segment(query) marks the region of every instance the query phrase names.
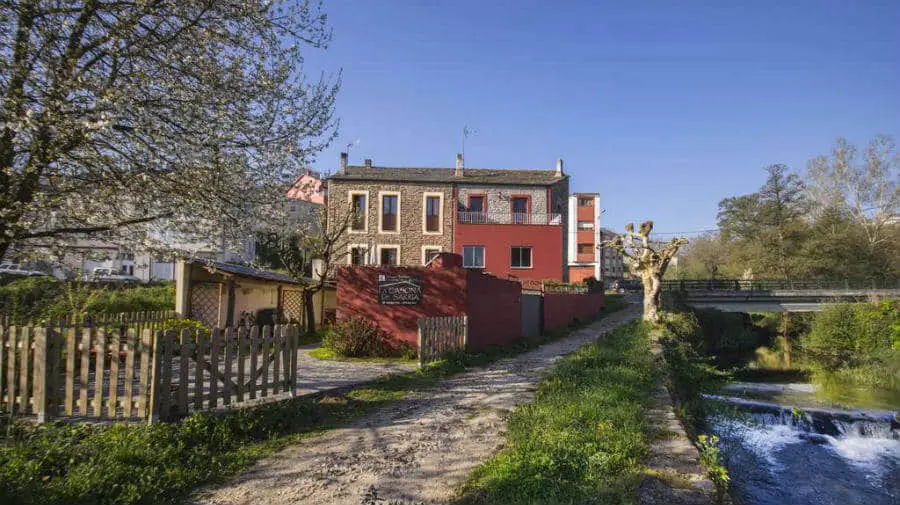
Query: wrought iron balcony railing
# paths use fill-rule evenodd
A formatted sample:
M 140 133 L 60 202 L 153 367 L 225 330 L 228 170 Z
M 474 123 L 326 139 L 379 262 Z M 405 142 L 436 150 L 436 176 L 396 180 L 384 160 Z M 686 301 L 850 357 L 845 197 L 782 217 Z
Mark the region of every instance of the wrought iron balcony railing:
M 532 225 L 562 225 L 562 214 L 531 213 L 513 213 L 491 212 L 478 212 L 460 211 L 457 215 L 457 222 L 460 224 L 509 224 Z

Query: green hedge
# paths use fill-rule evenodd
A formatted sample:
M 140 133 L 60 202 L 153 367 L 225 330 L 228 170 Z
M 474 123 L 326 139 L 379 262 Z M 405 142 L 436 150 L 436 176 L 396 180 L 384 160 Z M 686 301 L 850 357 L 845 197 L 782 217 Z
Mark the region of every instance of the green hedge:
M 62 282 L 50 277 L 30 277 L 15 280 L 0 286 L 0 317 L 10 317 L 16 322 L 41 322 L 65 319 L 78 310 L 94 314 L 109 314 L 129 312 L 173 310 L 175 301 L 174 284 L 170 282 L 165 284 L 140 286 L 101 286 L 85 283 Z

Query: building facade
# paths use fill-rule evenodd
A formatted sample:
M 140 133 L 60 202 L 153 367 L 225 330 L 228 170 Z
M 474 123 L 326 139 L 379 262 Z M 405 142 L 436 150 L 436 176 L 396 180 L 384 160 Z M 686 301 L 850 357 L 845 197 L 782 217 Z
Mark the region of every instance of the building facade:
M 576 283 L 582 282 L 589 278 L 599 279 L 603 278 L 602 265 L 599 246 L 602 240 L 600 230 L 600 220 L 601 212 L 599 194 L 595 193 L 573 193 L 568 199 L 569 234 L 573 238 L 569 241 L 567 250 L 569 282 Z
M 627 272 L 623 255 L 613 248 L 605 247 L 601 247 L 600 252 L 602 259 L 602 264 L 601 271 L 604 282 L 608 285 L 615 281 L 624 279 Z M 617 234 L 612 230 L 605 228 L 600 228 L 600 232 L 601 242 L 613 239 Z
M 350 166 L 343 154 L 340 171 L 328 180 L 327 206 L 329 226 L 344 222 L 344 218 L 353 213 L 348 230 L 347 251 L 334 261 L 340 264 L 370 264 L 422 266 L 440 252 L 455 252 L 463 256 L 464 267 L 483 270 L 499 277 L 508 278 L 563 280 L 566 276 L 564 252 L 566 241 L 568 178 L 562 171 L 562 161 L 558 161 L 557 170 L 500 170 L 464 168 L 462 157 L 458 156 L 455 168 L 376 167 L 368 159 L 363 166 Z

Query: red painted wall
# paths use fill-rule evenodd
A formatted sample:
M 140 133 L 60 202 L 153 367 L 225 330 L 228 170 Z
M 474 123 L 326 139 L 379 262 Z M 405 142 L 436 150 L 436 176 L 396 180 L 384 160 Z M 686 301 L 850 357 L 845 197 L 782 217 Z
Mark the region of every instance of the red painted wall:
M 543 302 L 544 322 L 545 332 L 566 327 L 576 319 L 585 320 L 602 311 L 604 294 L 567 294 L 545 293 Z
M 523 279 L 562 280 L 563 258 L 563 226 L 531 225 L 455 224 L 455 253 L 462 255 L 464 245 L 480 245 L 485 247 L 485 272 L 503 279 L 511 276 Z M 530 246 L 532 250 L 532 269 L 514 269 L 510 267 L 511 246 Z
M 475 350 L 494 345 L 506 345 L 521 338 L 521 294 L 522 288 L 519 282 L 499 279 L 471 269 L 468 274 L 467 305 L 469 328 L 469 348 Z
M 417 319 L 421 317 L 452 316 L 461 316 L 466 314 L 466 271 L 458 267 L 438 268 L 379 266 L 375 267 L 344 267 L 339 268 L 337 274 L 337 318 L 339 322 L 354 316 L 359 316 L 374 321 L 383 330 L 391 334 L 396 339 L 417 346 L 418 332 Z M 378 303 L 378 275 L 383 273 L 393 275 L 410 275 L 419 277 L 423 284 L 422 304 L 414 305 L 382 305 Z
M 593 266 L 569 266 L 569 283 L 578 283 L 582 282 L 586 279 L 595 276 L 595 271 Z

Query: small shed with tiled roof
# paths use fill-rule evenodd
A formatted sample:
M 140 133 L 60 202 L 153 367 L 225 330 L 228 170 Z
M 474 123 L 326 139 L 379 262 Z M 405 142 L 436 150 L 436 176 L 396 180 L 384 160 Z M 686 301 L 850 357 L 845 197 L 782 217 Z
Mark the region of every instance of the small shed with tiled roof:
M 186 317 L 200 321 L 210 327 L 222 327 L 246 324 L 272 324 L 278 322 L 305 323 L 303 290 L 305 286 L 311 285 L 315 282 L 312 278 L 296 281 L 286 274 L 259 269 L 243 265 L 202 259 L 180 260 L 176 265 L 176 311 Z M 329 285 L 324 290 L 313 297 L 314 312 L 318 323 L 334 310 L 335 288 Z

